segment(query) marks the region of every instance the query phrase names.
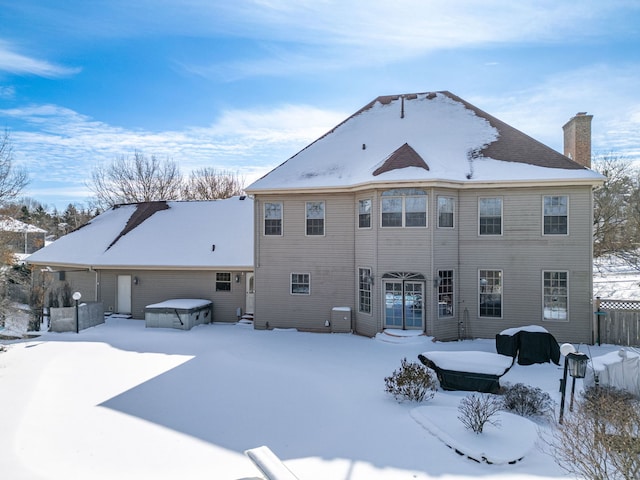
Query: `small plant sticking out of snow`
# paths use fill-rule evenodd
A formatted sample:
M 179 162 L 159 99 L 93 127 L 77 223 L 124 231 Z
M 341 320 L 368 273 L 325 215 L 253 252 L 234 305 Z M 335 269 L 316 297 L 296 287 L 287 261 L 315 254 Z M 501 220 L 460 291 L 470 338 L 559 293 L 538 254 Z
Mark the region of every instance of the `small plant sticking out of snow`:
M 401 402 L 407 400 L 418 402 L 432 399 L 437 389 L 437 381 L 433 371 L 418 363 L 408 362 L 405 357 L 401 362 L 401 369 L 395 370 L 391 376 L 385 378 L 385 391 L 393 395 L 395 399 Z
M 516 383 L 518 384 L 505 386 L 502 397 L 504 409 L 513 413 L 526 417 L 550 415 L 553 411 L 553 402 L 549 394 L 543 391 L 539 388 L 531 387 L 521 383 Z
M 499 419 L 494 416 L 502 409 L 502 401 L 498 398 L 492 395 L 473 394 L 462 399 L 458 407 L 459 414 L 458 418 L 466 428 L 477 434 L 482 433 L 485 425 L 488 423 L 498 427 L 500 424 Z

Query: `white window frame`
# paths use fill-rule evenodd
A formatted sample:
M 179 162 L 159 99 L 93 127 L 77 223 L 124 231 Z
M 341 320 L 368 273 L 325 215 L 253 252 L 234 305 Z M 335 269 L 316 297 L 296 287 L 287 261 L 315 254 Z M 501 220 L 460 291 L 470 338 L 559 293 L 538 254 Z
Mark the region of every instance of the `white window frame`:
M 456 221 L 456 206 L 455 197 L 447 196 L 442 195 L 437 197 L 437 227 L 444 229 L 454 229 Z M 452 210 L 451 212 L 443 212 L 446 213 L 451 213 L 451 225 L 441 225 L 441 207 L 447 206 L 448 202 L 450 203 Z M 441 200 L 449 201 L 442 205 L 441 204 Z
M 372 209 L 373 203 L 371 198 L 367 198 L 365 199 L 359 199 L 357 209 L 358 207 L 357 216 L 357 227 L 360 229 L 372 229 Z M 361 226 L 360 219 L 362 215 L 368 215 L 368 226 Z M 363 202 L 368 202 L 368 212 L 362 213 L 362 208 Z
M 305 236 L 316 237 L 320 237 L 325 235 L 326 231 L 326 205 L 325 201 L 307 201 L 305 204 Z M 322 233 L 309 233 L 309 220 L 317 220 L 322 219 Z M 310 214 L 309 207 L 313 205 L 321 205 L 322 217 L 320 218 L 310 217 L 309 214 Z M 314 227 L 310 227 L 313 229 Z
M 291 295 L 311 295 L 311 284 L 310 273 L 298 272 L 292 272 L 290 275 L 290 286 L 289 290 Z M 307 285 L 307 292 L 293 292 L 294 285 Z M 306 276 L 306 281 L 300 281 L 299 276 Z M 295 279 L 297 281 L 294 281 L 294 276 L 296 276 Z
M 265 202 L 263 205 L 263 236 L 283 236 L 283 206 L 282 202 Z M 280 224 L 279 227 L 280 233 L 267 233 L 267 220 L 279 220 Z M 279 205 L 279 214 L 280 214 L 279 218 L 268 218 L 268 214 L 267 205 Z
M 569 236 L 569 223 L 570 201 L 569 195 L 559 194 L 557 195 L 543 195 L 542 200 L 542 236 Z M 547 198 L 566 198 L 566 212 L 564 215 L 566 217 L 566 232 L 560 233 L 545 232 L 545 221 L 546 217 L 559 217 L 563 215 L 555 215 L 549 214 L 547 215 L 545 207 L 546 207 L 545 203 Z
M 478 290 L 478 318 L 495 319 L 502 319 L 504 316 L 504 273 L 502 269 L 483 268 L 478 270 L 478 284 L 477 282 Z M 481 315 L 481 295 L 493 295 L 497 293 L 500 295 L 500 316 L 488 315 Z M 499 292 L 487 292 L 488 285 L 483 285 L 481 272 L 499 272 L 499 277 L 500 281 L 499 288 Z
M 357 290 L 358 292 L 358 297 L 357 301 L 359 314 L 360 313 L 371 315 L 372 313 L 372 296 L 373 292 L 372 269 L 369 267 L 359 267 L 357 276 L 358 286 Z M 363 301 L 363 293 L 368 293 L 368 310 L 362 308 L 365 304 Z
M 397 189 L 383 192 L 380 198 L 380 228 L 428 228 L 429 197 L 427 193 L 421 190 L 413 189 Z M 424 212 L 420 211 L 419 213 L 424 213 L 424 225 L 407 225 L 407 215 L 411 213 L 418 213 L 416 212 L 409 212 L 407 208 L 407 199 L 419 199 L 424 200 Z M 401 214 L 401 225 L 384 225 L 384 221 L 383 221 L 385 210 L 384 206 L 385 200 L 400 200 L 401 209 L 400 212 L 392 212 Z
M 546 322 L 568 322 L 569 320 L 570 305 L 569 290 L 569 271 L 563 270 L 543 270 L 542 275 L 542 320 Z M 547 309 L 553 309 L 553 304 L 547 304 L 547 297 L 564 297 L 565 301 L 565 318 L 553 318 L 553 316 L 547 318 Z M 564 274 L 565 278 L 564 277 L 565 286 L 563 287 L 565 291 L 564 295 L 560 295 L 556 292 L 554 295 L 553 289 L 559 287 L 553 285 L 547 286 L 546 277 L 547 274 Z
M 438 285 L 438 318 L 449 318 L 455 316 L 455 271 L 452 269 L 440 269 L 437 271 Z M 450 287 L 450 291 L 445 292 L 441 292 L 442 284 L 442 272 L 450 272 L 451 274 L 450 278 L 451 282 Z M 450 311 L 446 311 L 442 314 L 441 305 L 444 303 L 440 300 L 446 295 L 450 295 Z
M 493 237 L 502 236 L 504 231 L 504 202 L 502 196 L 488 196 L 484 197 L 478 197 L 478 236 L 487 237 Z M 483 200 L 500 200 L 500 233 L 482 233 L 481 228 L 481 221 L 482 215 L 481 206 Z

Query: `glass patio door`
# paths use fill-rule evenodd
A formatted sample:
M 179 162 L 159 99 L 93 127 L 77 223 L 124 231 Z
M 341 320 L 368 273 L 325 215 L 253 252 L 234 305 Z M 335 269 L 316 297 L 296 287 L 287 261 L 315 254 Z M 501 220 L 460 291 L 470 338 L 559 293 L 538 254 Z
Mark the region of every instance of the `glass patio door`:
M 424 321 L 424 282 L 404 280 L 384 280 L 385 315 L 384 322 L 385 328 L 408 329 L 423 329 Z

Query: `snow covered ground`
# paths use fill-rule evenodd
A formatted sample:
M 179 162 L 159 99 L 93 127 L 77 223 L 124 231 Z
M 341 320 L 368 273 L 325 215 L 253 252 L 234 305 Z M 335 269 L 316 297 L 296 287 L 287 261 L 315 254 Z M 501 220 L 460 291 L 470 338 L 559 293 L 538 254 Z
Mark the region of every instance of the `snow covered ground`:
M 599 297 L 605 299 L 632 300 L 640 300 L 640 272 L 619 259 L 606 257 L 594 259 L 593 279 L 594 287 L 594 297 Z
M 10 479 L 176 479 L 255 479 L 260 473 L 242 452 L 266 444 L 302 480 L 372 480 L 497 478 L 527 480 L 567 478 L 551 458 L 523 437 L 523 428 L 507 419 L 496 437 L 470 435 L 478 454 L 499 458 L 515 445 L 525 446 L 523 459 L 513 464 L 491 464 L 472 461 L 444 444 L 465 445 L 456 405 L 468 392 L 438 392 L 432 400 L 423 404 L 398 403 L 384 391 L 384 378 L 398 368 L 403 357 L 415 362 L 419 353 L 435 350 L 495 352 L 495 341 L 485 340 L 439 343 L 427 337 L 396 338 L 394 343 L 347 334 L 314 334 L 291 331 L 254 331 L 251 327 L 238 325 L 201 325 L 189 331 L 145 328 L 144 321 L 111 318 L 104 324 L 78 333 L 45 333 L 37 338 L 8 343 L 0 356 L 0 477 Z M 500 382 L 523 383 L 546 390 L 559 405 L 558 388 L 563 369 L 553 364 L 514 366 Z M 592 357 L 614 351 L 616 346 L 588 347 Z M 544 432 L 549 426 L 539 422 L 533 430 Z

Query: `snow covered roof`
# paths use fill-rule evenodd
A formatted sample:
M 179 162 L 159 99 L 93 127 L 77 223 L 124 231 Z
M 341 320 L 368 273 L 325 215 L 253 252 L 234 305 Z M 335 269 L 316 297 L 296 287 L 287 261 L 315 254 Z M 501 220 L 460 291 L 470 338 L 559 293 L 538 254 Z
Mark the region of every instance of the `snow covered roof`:
M 149 202 L 116 206 L 93 219 L 82 227 L 70 233 L 28 257 L 27 263 L 56 266 L 89 266 L 97 268 L 196 268 L 200 269 L 217 268 L 253 268 L 253 200 L 248 197 L 233 197 L 225 200 L 184 202 L 176 201 Z
M 462 186 L 480 186 L 500 183 L 577 182 L 594 185 L 601 183 L 603 177 L 472 105 L 449 92 L 410 94 L 379 97 L 247 188 L 251 193 L 303 189 L 343 189 L 390 182 L 413 182 L 452 183 Z
M 46 230 L 40 228 L 20 221 L 10 217 L 0 217 L 0 231 L 11 232 L 17 232 L 24 233 L 25 231 L 28 233 L 46 233 Z

